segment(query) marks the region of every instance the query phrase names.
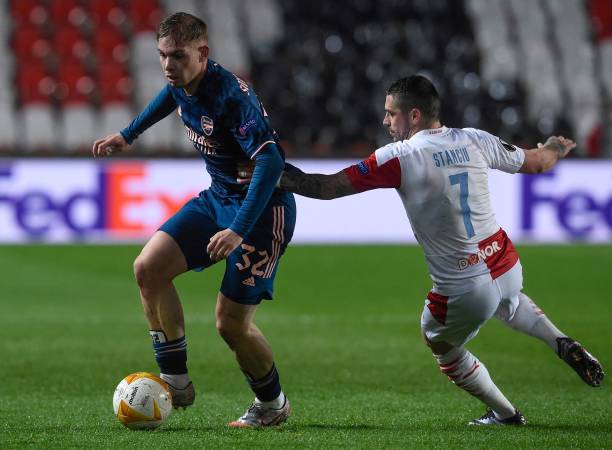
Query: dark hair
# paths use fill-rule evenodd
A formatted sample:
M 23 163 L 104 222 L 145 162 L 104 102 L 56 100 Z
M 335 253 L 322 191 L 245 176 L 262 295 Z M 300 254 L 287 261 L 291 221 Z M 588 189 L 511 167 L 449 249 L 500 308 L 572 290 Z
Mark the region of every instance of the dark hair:
M 407 113 L 413 108 L 419 109 L 427 122 L 439 120 L 440 108 L 440 99 L 437 91 L 431 81 L 424 77 L 419 75 L 414 75 L 403 78 L 397 80 L 391 84 L 387 91 L 387 95 L 393 96 L 396 106 L 403 112 Z
M 178 12 L 164 18 L 159 24 L 157 28 L 157 40 L 166 37 L 170 37 L 178 44 L 183 44 L 202 39 L 207 41 L 207 27 L 206 23 L 197 17 L 187 13 L 182 12 Z

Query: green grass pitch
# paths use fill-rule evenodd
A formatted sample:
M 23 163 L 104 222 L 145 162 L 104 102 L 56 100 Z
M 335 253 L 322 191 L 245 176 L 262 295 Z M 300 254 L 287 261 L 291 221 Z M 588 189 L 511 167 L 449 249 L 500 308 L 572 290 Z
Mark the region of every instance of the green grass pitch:
M 140 247 L 129 246 L 0 246 L 0 448 L 76 448 L 80 449 L 291 448 L 467 448 L 471 449 L 612 448 L 612 395 L 608 378 L 599 389 L 589 387 L 542 343 L 491 321 L 468 346 L 487 366 L 497 384 L 524 413 L 530 423 L 527 427 L 475 428 L 465 426 L 467 421 L 484 413 L 482 404 L 450 384 L 440 372 L 419 335 L 419 319 L 424 297 L 431 284 L 419 248 L 402 246 L 290 246 L 279 268 L 274 302 L 265 302 L 255 318 L 273 346 L 283 386 L 293 405 L 293 415 L 285 426 L 268 430 L 229 430 L 225 423 L 238 417 L 253 399 L 231 355 L 215 331 L 213 314 L 215 298 L 222 271 L 221 265 L 200 274 L 188 273 L 177 280 L 186 313 L 190 371 L 199 394 L 194 407 L 173 413 L 163 426 L 154 432 L 130 431 L 113 418 L 111 401 L 114 387 L 128 372 L 157 370 L 130 265 Z M 612 246 L 530 246 L 519 248 L 525 275 L 525 289 L 561 329 L 585 344 L 610 372 L 612 368 Z

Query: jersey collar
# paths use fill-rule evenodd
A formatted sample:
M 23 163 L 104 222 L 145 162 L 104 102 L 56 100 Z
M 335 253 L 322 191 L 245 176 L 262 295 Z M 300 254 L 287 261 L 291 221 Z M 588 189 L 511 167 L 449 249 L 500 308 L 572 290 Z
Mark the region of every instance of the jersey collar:
M 440 135 L 445 133 L 448 132 L 448 128 L 445 126 L 441 126 L 440 128 L 430 129 L 425 129 L 418 132 L 413 135 L 410 139 L 412 139 L 418 136 Z
M 213 75 L 213 72 L 216 72 L 216 68 L 218 67 L 217 63 L 208 58 L 206 69 L 206 72 L 200 81 L 197 89 L 195 93 L 191 95 L 187 94 L 184 90 L 181 90 L 187 100 L 191 102 L 196 102 L 198 98 L 202 96 Z

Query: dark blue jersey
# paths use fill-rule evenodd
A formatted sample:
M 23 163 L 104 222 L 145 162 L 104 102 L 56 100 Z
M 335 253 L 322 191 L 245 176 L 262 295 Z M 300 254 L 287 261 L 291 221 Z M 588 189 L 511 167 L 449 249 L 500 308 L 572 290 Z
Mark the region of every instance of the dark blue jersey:
M 269 147 L 284 160 L 284 155 L 280 146 L 266 144 L 278 144 L 278 138 L 270 124 L 266 113 L 255 93 L 245 82 L 213 61 L 208 60 L 206 73 L 200 82 L 197 92 L 193 95 L 186 94 L 184 90 L 166 85 L 158 95 L 132 123 L 120 132 L 130 145 L 136 137 L 152 125 L 177 109 L 185 126 L 188 137 L 205 160 L 207 169 L 212 179 L 211 190 L 223 197 L 245 197 L 248 187 L 237 183 L 237 162 L 252 158 L 265 147 Z

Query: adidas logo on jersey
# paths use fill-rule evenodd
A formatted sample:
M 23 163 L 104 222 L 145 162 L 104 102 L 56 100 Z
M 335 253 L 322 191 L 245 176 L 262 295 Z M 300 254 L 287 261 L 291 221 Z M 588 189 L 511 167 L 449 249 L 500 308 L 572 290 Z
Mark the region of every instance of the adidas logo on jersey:
M 253 276 L 250 277 L 242 281 L 242 284 L 253 287 L 255 286 L 255 280 Z
M 460 258 L 458 261 L 458 266 L 459 270 L 463 270 L 470 266 L 475 265 L 486 260 L 489 257 L 501 250 L 498 242 L 495 241 L 481 249 L 476 253 L 470 255 L 466 258 Z

